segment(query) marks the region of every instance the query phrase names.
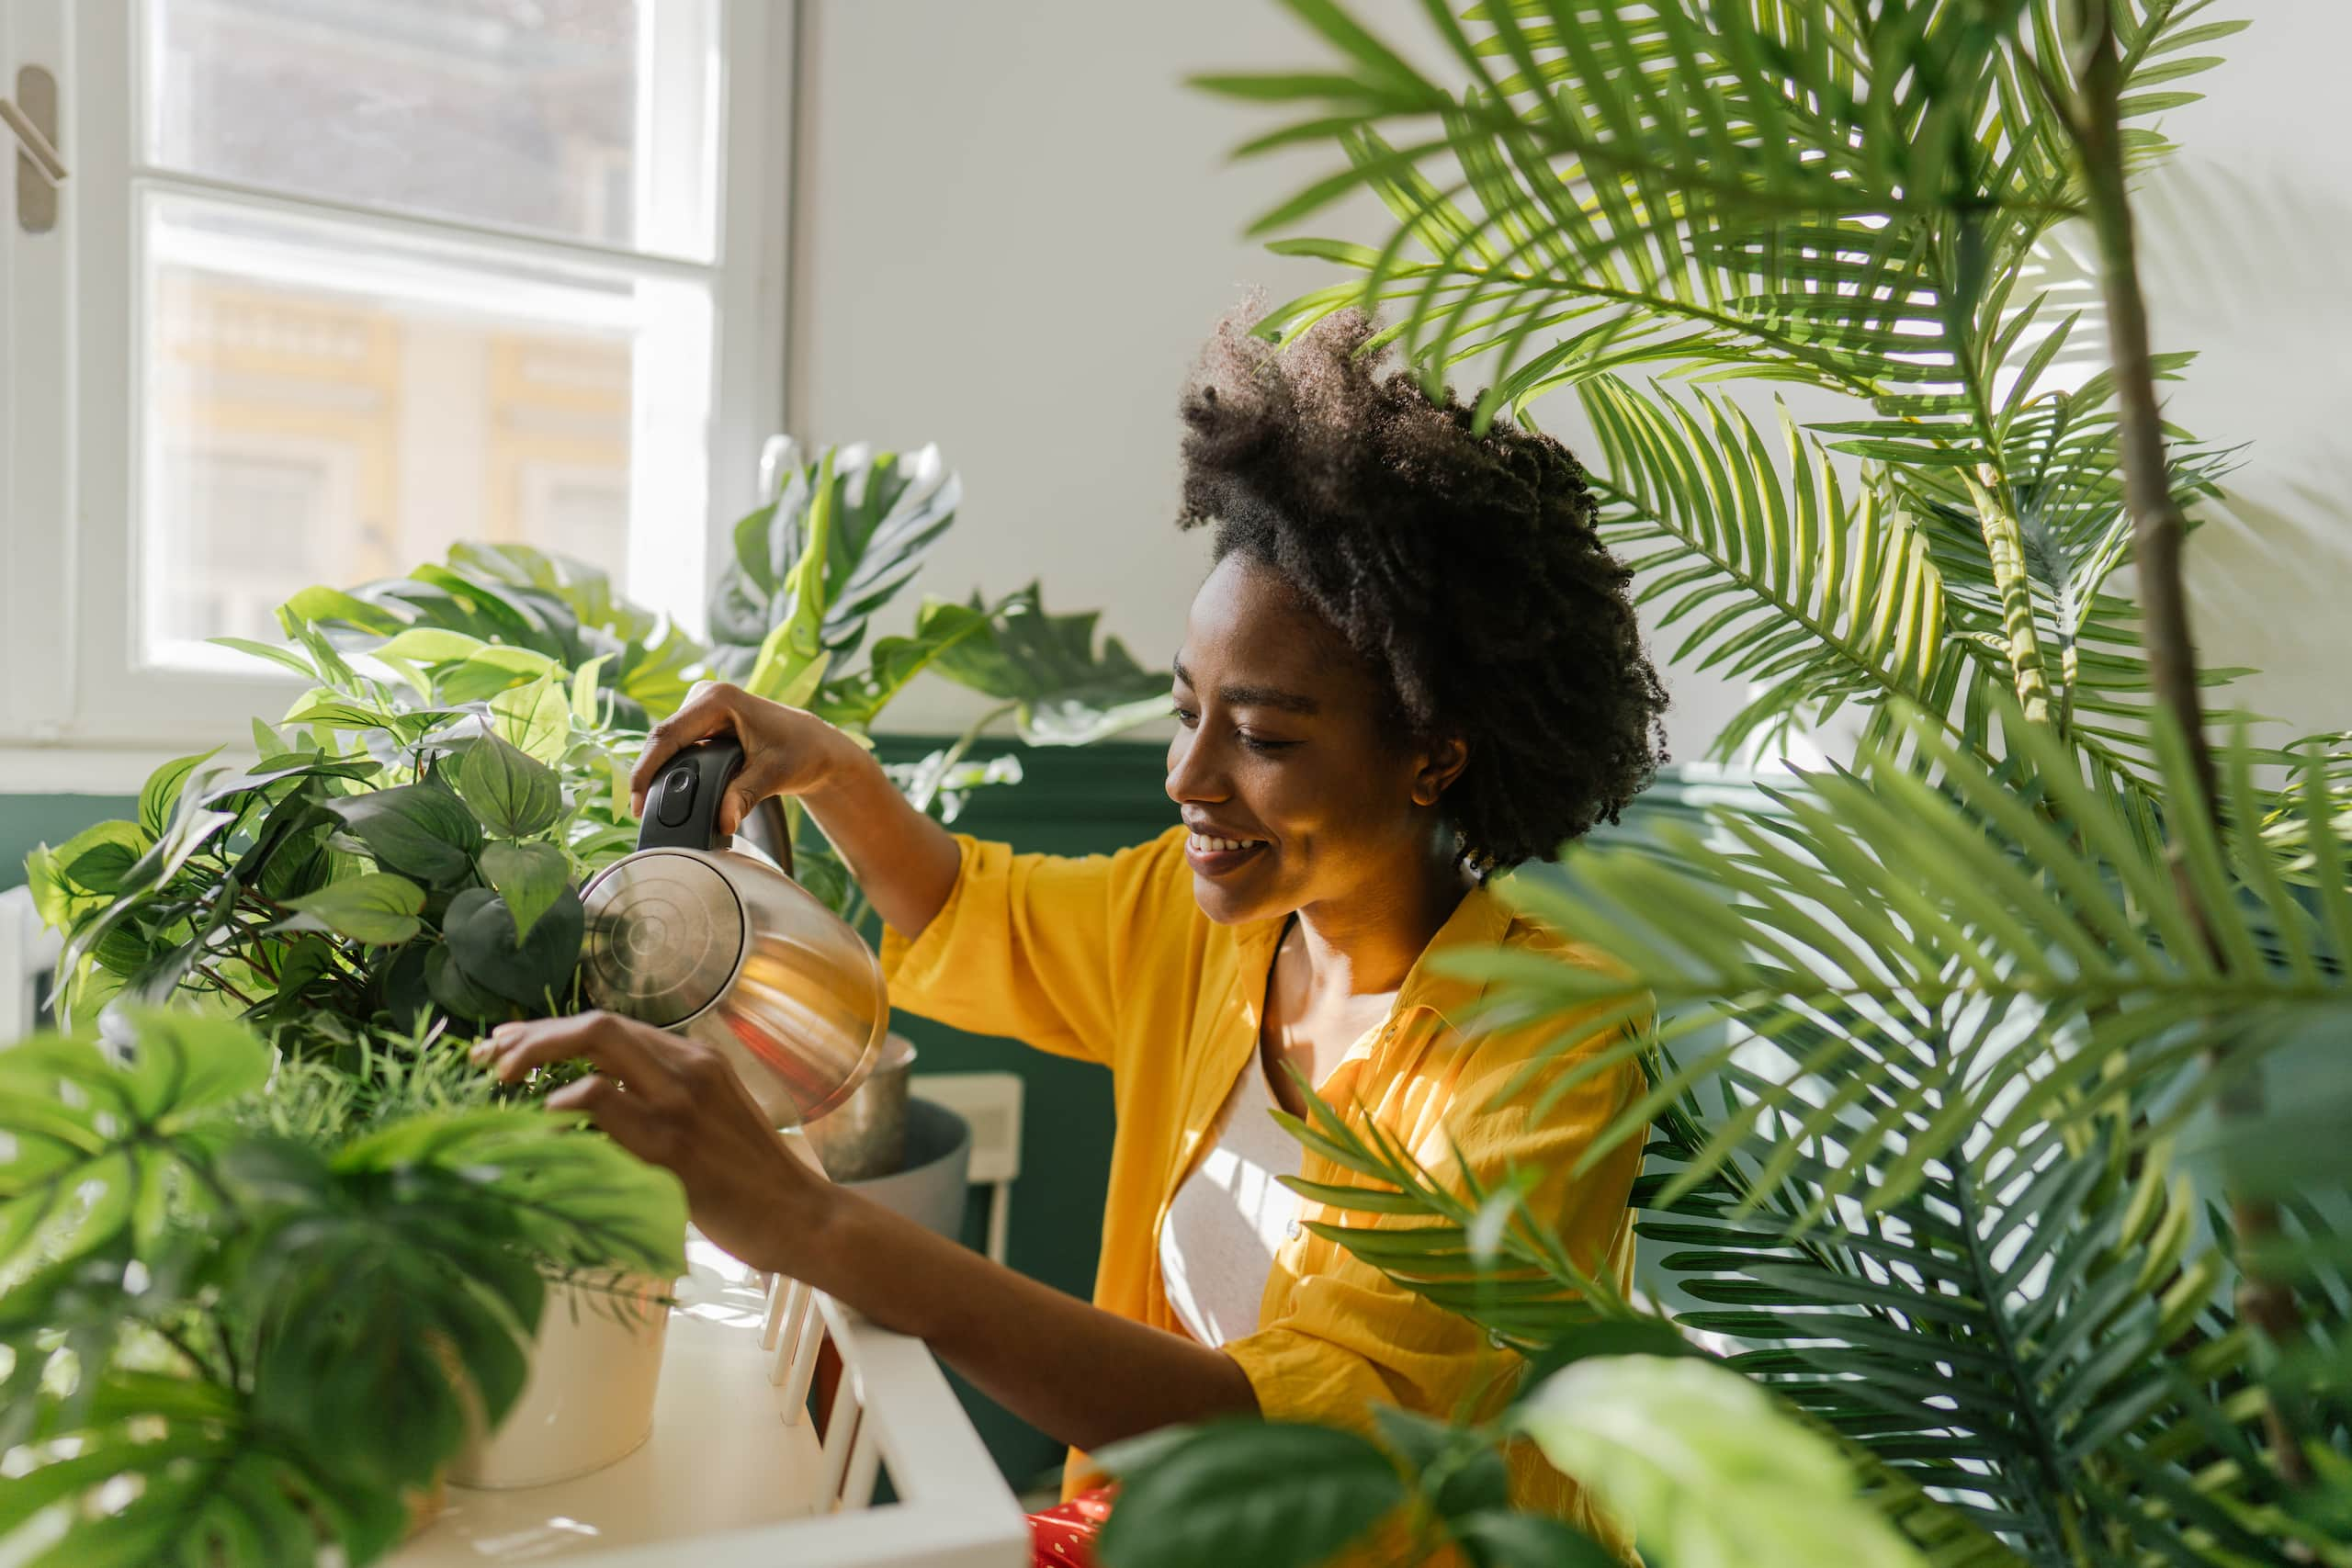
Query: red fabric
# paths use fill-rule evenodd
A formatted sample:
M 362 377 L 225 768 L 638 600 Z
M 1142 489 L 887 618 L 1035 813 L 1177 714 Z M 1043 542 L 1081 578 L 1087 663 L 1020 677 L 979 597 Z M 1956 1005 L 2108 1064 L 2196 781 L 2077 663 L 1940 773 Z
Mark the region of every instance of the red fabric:
M 1088 1491 L 1055 1507 L 1028 1516 L 1033 1541 L 1033 1568 L 1096 1568 L 1091 1545 L 1109 1512 L 1114 1489 L 1105 1487 Z

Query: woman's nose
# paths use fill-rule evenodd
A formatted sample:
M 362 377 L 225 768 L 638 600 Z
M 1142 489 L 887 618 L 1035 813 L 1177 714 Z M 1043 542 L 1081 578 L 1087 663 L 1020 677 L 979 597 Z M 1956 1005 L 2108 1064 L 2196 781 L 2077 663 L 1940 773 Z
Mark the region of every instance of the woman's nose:
M 1203 744 L 1197 732 L 1180 730 L 1170 749 L 1164 793 L 1179 806 L 1190 801 L 1210 802 L 1223 799 L 1226 795 L 1220 770 L 1215 765 L 1214 748 Z

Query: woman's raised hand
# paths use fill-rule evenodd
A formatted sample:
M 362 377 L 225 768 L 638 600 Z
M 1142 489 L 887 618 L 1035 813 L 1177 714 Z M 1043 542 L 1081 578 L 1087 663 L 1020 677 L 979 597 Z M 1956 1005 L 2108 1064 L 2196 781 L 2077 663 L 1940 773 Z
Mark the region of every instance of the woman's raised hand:
M 641 817 L 647 794 L 665 764 L 682 749 L 718 734 L 732 733 L 744 749 L 745 761 L 721 801 L 718 828 L 731 835 L 758 802 L 773 795 L 806 795 L 823 788 L 847 768 L 871 764 L 866 753 L 843 733 L 813 714 L 758 697 L 729 682 L 697 682 L 676 713 L 654 726 L 630 781 L 633 809 Z
M 943 827 L 907 803 L 876 758 L 849 735 L 811 713 L 757 697 L 729 683 L 699 682 L 677 712 L 654 728 L 630 782 L 633 807 L 641 817 L 647 795 L 667 762 L 682 749 L 715 735 L 731 732 L 744 748 L 745 762 L 721 800 L 717 827 L 721 833 L 733 834 L 758 802 L 773 795 L 798 795 L 875 909 L 889 925 L 910 936 L 919 933 L 947 900 L 958 876 L 960 851 Z

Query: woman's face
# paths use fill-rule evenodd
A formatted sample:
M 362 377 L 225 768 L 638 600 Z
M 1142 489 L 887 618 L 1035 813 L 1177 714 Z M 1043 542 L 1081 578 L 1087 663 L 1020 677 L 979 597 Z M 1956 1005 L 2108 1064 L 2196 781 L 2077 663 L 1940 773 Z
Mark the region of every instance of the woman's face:
M 1237 551 L 1219 562 L 1195 596 L 1175 667 L 1173 694 L 1180 728 L 1169 749 L 1166 789 L 1190 830 L 1186 850 L 1199 905 L 1213 920 L 1229 924 L 1261 920 L 1313 906 L 1340 906 L 1412 884 L 1442 832 L 1436 803 L 1464 761 L 1458 742 L 1429 748 L 1398 732 L 1377 681 L 1338 635 L 1276 573 Z

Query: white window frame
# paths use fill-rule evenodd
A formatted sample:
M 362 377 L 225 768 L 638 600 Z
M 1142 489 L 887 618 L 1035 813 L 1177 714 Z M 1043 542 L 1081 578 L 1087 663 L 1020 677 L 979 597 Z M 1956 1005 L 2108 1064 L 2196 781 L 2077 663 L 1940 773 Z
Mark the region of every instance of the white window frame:
M 14 146 L 0 147 L 0 793 L 130 793 L 161 760 L 245 738 L 250 716 L 275 714 L 295 696 L 294 678 L 266 669 L 238 674 L 142 664 L 137 565 L 142 530 L 131 482 L 142 461 L 131 449 L 142 391 L 135 361 L 142 278 L 134 222 L 141 190 L 187 190 L 250 206 L 354 220 L 396 233 L 458 237 L 515 254 L 709 280 L 713 300 L 708 468 L 700 527 L 659 541 L 666 581 L 705 588 L 729 551 L 728 525 L 753 504 L 761 443 L 783 426 L 797 0 L 718 0 L 717 242 L 712 264 L 662 260 L 597 244 L 323 201 L 290 201 L 229 182 L 140 172 L 134 144 L 144 80 L 141 0 L 7 0 L 0 6 L 0 92 L 13 96 L 18 67 L 37 63 L 57 76 L 62 102 L 59 149 L 69 169 L 55 230 L 28 235 L 16 222 Z M 665 606 L 690 628 L 700 628 L 699 592 Z

